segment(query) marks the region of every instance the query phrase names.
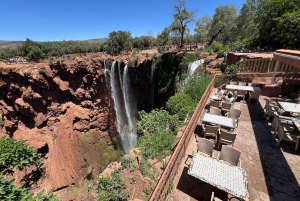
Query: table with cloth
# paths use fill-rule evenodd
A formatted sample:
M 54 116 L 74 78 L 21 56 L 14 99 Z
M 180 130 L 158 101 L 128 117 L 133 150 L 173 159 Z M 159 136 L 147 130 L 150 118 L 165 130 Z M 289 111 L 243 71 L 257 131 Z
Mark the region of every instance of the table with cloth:
M 278 101 L 278 103 L 282 108 L 284 111 L 292 113 L 300 113 L 300 104 L 295 103 L 287 102 Z
M 245 169 L 241 168 L 242 167 L 235 166 L 224 161 L 216 159 L 201 153 L 201 152 L 193 154 L 193 158 L 190 166 L 188 172 L 189 175 L 201 180 L 238 198 L 244 200 L 249 200 L 248 181 Z
M 261 91 L 260 87 L 245 86 L 235 85 L 226 85 L 226 89 L 238 90 L 245 91 L 251 91 L 249 92 L 254 91 Z
M 235 119 L 233 118 L 231 118 L 223 116 L 222 116 L 208 113 L 204 113 L 201 119 L 202 122 L 205 122 L 219 125 L 230 128 L 234 129 L 235 127 Z

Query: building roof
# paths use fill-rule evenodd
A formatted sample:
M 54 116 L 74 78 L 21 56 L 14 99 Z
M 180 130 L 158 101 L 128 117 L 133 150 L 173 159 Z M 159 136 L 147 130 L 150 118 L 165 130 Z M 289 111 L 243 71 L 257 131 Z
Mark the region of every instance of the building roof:
M 280 49 L 273 53 L 274 57 L 275 60 L 295 67 L 299 67 L 300 69 L 300 51 L 296 50 L 292 50 Z

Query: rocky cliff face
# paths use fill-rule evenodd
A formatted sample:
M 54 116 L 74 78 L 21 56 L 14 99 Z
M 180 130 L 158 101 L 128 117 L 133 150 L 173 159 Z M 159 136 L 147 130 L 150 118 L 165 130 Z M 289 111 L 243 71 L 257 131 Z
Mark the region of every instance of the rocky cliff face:
M 17 69 L 1 69 L 0 80 L 0 109 L 4 125 L 1 135 L 13 137 L 18 140 L 27 140 L 28 144 L 36 148 L 41 155 L 45 158 L 45 178 L 40 183 L 41 188 L 58 190 L 73 184 L 80 186 L 81 179 L 94 177 L 99 174 L 103 155 L 100 144 L 105 138 L 109 143 L 114 141 L 118 135 L 116 131 L 116 121 L 114 109 L 109 89 L 106 87 L 103 64 L 103 60 L 95 58 L 88 61 L 80 59 L 52 65 L 39 65 L 35 68 L 25 66 Z

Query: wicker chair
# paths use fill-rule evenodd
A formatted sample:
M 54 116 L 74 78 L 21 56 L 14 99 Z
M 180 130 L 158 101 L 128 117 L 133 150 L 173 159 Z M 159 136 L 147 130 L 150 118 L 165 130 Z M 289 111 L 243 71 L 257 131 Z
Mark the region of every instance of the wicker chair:
M 239 97 L 244 99 L 242 100 L 245 101 L 245 99 L 246 91 L 238 90 L 237 93 L 236 97 L 239 98 Z
M 248 86 L 255 87 L 258 85 L 252 83 L 248 83 Z
M 273 106 L 275 105 L 268 104 L 266 113 L 265 113 L 264 117 L 266 117 L 266 123 L 269 119 L 270 121 L 270 118 L 276 116 L 274 115 L 279 115 L 280 113 L 279 114 L 280 108 L 277 106 Z
M 217 141 L 217 136 L 219 128 L 219 126 L 212 126 L 208 125 L 204 126 L 202 123 L 203 138 L 210 137 L 216 138 L 215 139 L 215 144 Z
M 221 107 L 222 112 L 226 112 L 225 113 L 229 112 L 233 105 L 234 104 L 222 102 Z
M 237 133 L 233 133 L 222 130 L 220 130 L 220 137 L 218 142 L 218 146 L 220 149 L 220 144 L 223 143 L 225 144 L 234 146 L 235 138 L 236 140 Z
M 274 138 L 279 135 L 278 134 L 280 123 L 283 126 L 284 132 L 293 133 L 295 132 L 295 128 L 293 122 L 292 123 L 292 118 L 290 117 L 275 115 L 273 119 L 271 127 L 271 131 L 275 130 L 274 131 L 273 139 Z
M 237 85 L 238 83 L 233 81 L 229 83 L 231 84 L 229 85 Z
M 213 99 L 210 103 L 210 107 L 220 108 L 220 101 L 213 101 Z
M 247 83 L 245 82 L 239 82 L 238 85 L 241 86 L 247 86 Z
M 238 150 L 232 147 L 224 146 L 222 146 L 222 148 L 218 158 L 220 159 L 218 160 L 223 160 L 232 164 L 236 166 L 239 164 L 241 168 L 241 161 L 239 160 L 241 152 Z
M 284 132 L 284 126 L 281 124 L 279 124 L 278 135 L 279 139 L 276 145 L 277 146 L 279 145 L 281 141 L 286 141 L 293 142 L 297 143 L 295 145 L 295 149 L 293 150 L 297 151 L 298 149 L 300 136 L 294 135 L 292 133 L 288 132 Z
M 238 124 L 241 117 L 241 112 L 243 111 L 233 108 L 229 109 L 231 110 L 225 115 L 228 117 L 233 118 L 235 119 L 235 123 L 237 124 L 236 128 L 237 126 L 238 128 Z
M 210 114 L 221 115 L 221 109 L 216 108 L 214 107 L 210 107 L 210 111 L 209 112 Z
M 257 105 L 259 101 L 258 102 L 261 92 L 259 91 L 252 91 L 254 92 L 250 92 L 249 95 L 248 101 L 249 103 L 251 99 L 257 100 L 256 101 Z
M 199 138 L 197 147 L 197 151 L 200 152 L 201 152 L 207 155 L 212 156 L 214 147 L 214 142 L 211 141 L 207 139 L 203 138 Z

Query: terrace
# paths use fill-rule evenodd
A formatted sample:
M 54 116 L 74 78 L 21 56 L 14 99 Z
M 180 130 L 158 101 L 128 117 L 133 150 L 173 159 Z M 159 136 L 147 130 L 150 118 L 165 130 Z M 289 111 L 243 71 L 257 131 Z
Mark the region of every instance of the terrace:
M 251 103 L 246 104 L 241 102 L 236 102 L 234 107 L 242 111 L 242 118 L 240 119 L 239 126 L 235 130 L 238 134 L 234 144 L 234 148 L 238 149 L 241 153 L 242 168 L 246 170 L 249 183 L 249 188 L 250 200 L 297 200 L 300 196 L 300 190 L 299 186 L 300 180 L 300 151 L 294 152 L 294 143 L 281 143 L 280 147 L 275 147 L 276 141 L 272 138 L 270 122 L 265 122 L 262 113 L 263 108 L 268 97 L 261 96 L 259 100 L 259 104 Z M 188 175 L 188 167 L 183 159 L 180 165 L 178 172 L 174 179 L 174 190 L 168 195 L 167 200 L 210 200 L 212 190 L 212 186 L 199 184 L 194 188 L 189 190 L 187 185 Z M 185 154 L 185 159 L 197 149 L 197 142 L 193 137 Z M 219 150 L 214 149 L 213 157 L 217 157 Z
M 260 96 L 258 104 L 239 101 L 234 104 L 234 108 L 241 110 L 242 114 L 238 127 L 234 131 L 238 134 L 233 147 L 241 151 L 241 167 L 246 170 L 248 180 L 249 200 L 299 200 L 300 196 L 300 151 L 294 152 L 295 143 L 285 142 L 281 142 L 278 148 L 276 145 L 276 140 L 272 138 L 271 125 L 271 121 L 267 121 L 263 116 L 262 112 L 267 100 L 272 99 L 281 100 L 278 98 L 270 98 L 266 96 Z M 215 196 L 224 200 L 237 200 L 230 195 L 207 184 L 198 184 L 199 179 L 191 187 L 188 174 L 189 166 L 193 152 L 197 150 L 197 142 L 194 136 L 202 137 L 201 127 L 197 125 L 209 103 L 209 99 L 215 90 L 213 87 L 215 77 L 200 101 L 190 122 L 187 126 L 184 133 L 175 150 L 166 169 L 157 185 L 155 190 L 149 200 L 162 200 L 165 196 L 169 201 L 174 200 L 211 200 L 212 191 L 215 192 Z M 216 158 L 221 149 L 215 148 L 212 157 Z M 173 183 L 174 188 L 167 196 L 167 188 Z M 280 58 L 276 55 L 278 60 L 274 70 L 276 71 L 279 61 L 287 58 Z M 295 56 L 288 57 L 295 60 Z M 273 76 L 272 82 L 275 80 Z

